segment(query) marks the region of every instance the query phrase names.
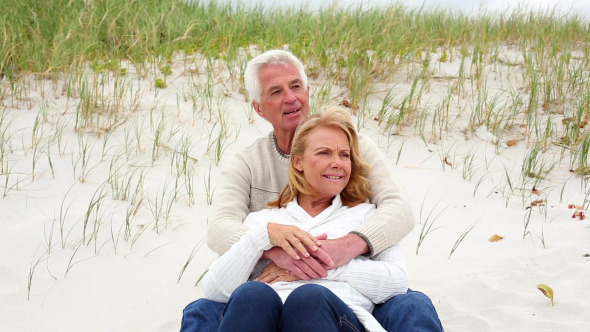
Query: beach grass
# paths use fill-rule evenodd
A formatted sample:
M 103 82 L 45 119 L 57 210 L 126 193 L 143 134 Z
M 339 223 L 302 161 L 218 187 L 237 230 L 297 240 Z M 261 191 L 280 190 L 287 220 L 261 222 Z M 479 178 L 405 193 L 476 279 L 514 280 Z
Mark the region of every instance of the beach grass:
M 539 12 L 518 10 L 508 13 L 469 15 L 438 9 L 408 9 L 401 6 L 341 8 L 335 5 L 318 10 L 249 8 L 207 1 L 133 1 L 113 0 L 91 1 L 55 0 L 43 2 L 6 0 L 1 20 L 0 71 L 5 82 L 1 95 L 3 107 L 29 104 L 33 80 L 64 78 L 67 83 L 63 88 L 76 107 L 75 129 L 108 133 L 125 123 L 139 106 L 138 90 L 127 72 L 131 66 L 140 77 L 152 73 L 163 85 L 174 72 L 171 63 L 175 54 L 200 55 L 200 61 L 186 60 L 185 69 L 191 77 L 185 94 L 177 99 L 192 99 L 194 115 L 206 113 L 212 123 L 209 148 L 218 164 L 228 144 L 229 133 L 224 113 L 223 96 L 235 87 L 244 94 L 242 74 L 246 63 L 257 51 L 286 46 L 305 62 L 310 77 L 324 82 L 317 91 L 317 106 L 328 104 L 334 83 L 345 88 L 341 98 L 358 116 L 359 130 L 372 115 L 367 97 L 378 92 L 376 82 L 391 82 L 396 75 L 405 76 L 405 86 L 396 82 L 389 86 L 376 117 L 389 133 L 397 134 L 410 129 L 425 142 L 437 142 L 457 130 L 465 130 L 471 135 L 483 125 L 495 136 L 498 147 L 510 135 L 546 150 L 559 143 L 575 174 L 588 176 L 588 135 L 585 129 L 590 117 L 590 24 L 582 17 L 550 10 Z M 44 155 L 51 165 L 51 150 L 55 140 L 59 143 L 65 124 L 54 128 L 55 138 L 39 137 L 47 118 L 42 106 L 33 134 L 32 178 L 36 175 L 35 169 Z M 81 135 L 78 142 L 79 155 L 72 160 L 77 175 L 82 182 L 92 169 L 85 157 L 94 146 Z M 507 75 L 512 67 L 521 71 L 510 90 L 490 86 L 489 77 Z M 428 104 L 432 80 L 448 80 L 448 88 L 438 103 Z M 157 161 L 160 151 L 163 119 L 157 120 L 153 129 L 152 162 Z M 451 74 L 440 72 L 441 64 L 460 61 L 459 71 Z M 7 155 L 9 130 L 2 130 L 1 153 Z M 135 139 L 141 141 L 142 124 L 136 124 Z M 458 117 L 470 119 L 467 127 L 459 128 Z M 160 110 L 157 90 L 151 112 Z M 225 68 L 229 74 L 229 80 L 218 73 Z M 1 168 L 9 167 L 3 158 Z M 459 113 L 448 111 L 454 107 L 459 109 Z M 137 144 L 138 153 L 145 148 Z

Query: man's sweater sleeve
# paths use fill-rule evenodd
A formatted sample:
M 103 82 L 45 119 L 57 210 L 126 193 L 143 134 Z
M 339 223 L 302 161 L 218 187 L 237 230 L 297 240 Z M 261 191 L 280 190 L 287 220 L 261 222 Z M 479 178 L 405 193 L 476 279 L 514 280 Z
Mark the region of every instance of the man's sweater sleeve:
M 222 170 L 219 183 L 216 189 L 215 206 L 215 211 L 209 220 L 207 236 L 208 247 L 220 255 L 222 255 L 247 232 L 247 228 L 243 225 L 243 221 L 249 213 L 251 180 L 250 167 L 240 153 L 230 160 Z
M 359 135 L 359 141 L 362 154 L 370 166 L 370 170 L 369 179 L 371 183 L 371 193 L 370 202 L 377 206 L 377 211 L 364 223 L 351 232 L 360 236 L 366 241 L 369 246 L 371 256 L 376 255 L 398 243 L 414 228 L 414 217 L 410 206 L 402 194 L 400 186 L 394 179 L 390 168 L 386 163 L 384 158 L 378 147 L 374 144 L 370 138 L 364 135 Z

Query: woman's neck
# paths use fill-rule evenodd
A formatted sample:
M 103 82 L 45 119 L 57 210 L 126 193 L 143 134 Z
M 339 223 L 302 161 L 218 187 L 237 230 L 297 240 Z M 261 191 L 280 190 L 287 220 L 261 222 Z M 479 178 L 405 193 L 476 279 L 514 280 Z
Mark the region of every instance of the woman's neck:
M 310 215 L 314 217 L 318 215 L 327 208 L 332 205 L 333 197 L 315 198 L 309 195 L 300 194 L 297 199 L 298 204 Z

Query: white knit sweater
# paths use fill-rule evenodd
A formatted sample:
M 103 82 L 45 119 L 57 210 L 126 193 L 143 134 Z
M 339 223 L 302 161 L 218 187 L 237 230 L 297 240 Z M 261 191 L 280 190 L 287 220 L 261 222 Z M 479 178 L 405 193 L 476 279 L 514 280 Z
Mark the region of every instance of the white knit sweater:
M 244 226 L 249 229 L 236 244 L 213 264 L 202 282 L 205 297 L 211 300 L 225 303 L 237 287 L 245 282 L 256 278 L 269 261 L 260 259 L 264 251 L 272 247 L 268 236 L 267 225 L 270 219 L 275 223 L 295 225 L 315 236 L 326 232 L 329 238 L 337 238 L 345 235 L 351 230 L 361 224 L 376 211 L 375 205 L 366 203 L 350 208 L 341 204 L 340 196 L 335 196 L 331 206 L 313 218 L 294 201 L 280 209 L 267 209 L 252 213 L 244 220 Z M 279 295 L 284 302 L 291 291 L 302 285 L 312 283 L 327 287 L 348 305 L 368 331 L 385 331 L 371 314 L 375 303 L 382 303 L 396 295 L 406 293 L 408 288 L 408 279 L 406 265 L 398 245 L 394 246 L 369 259 L 361 256 L 354 259 L 345 266 L 329 271 L 326 278 L 308 281 L 280 282 L 270 285 Z
M 222 171 L 219 183 L 216 189 L 215 212 L 209 221 L 208 238 L 208 246 L 219 254 L 223 254 L 246 233 L 247 229 L 242 223 L 248 214 L 265 208 L 268 202 L 277 199 L 280 192 L 286 185 L 289 156 L 282 153 L 277 147 L 274 132 L 257 140 L 250 146 L 235 156 Z M 389 167 L 385 162 L 381 152 L 369 138 L 363 135 L 358 135 L 362 154 L 370 166 L 371 195 L 369 201 L 377 206 L 377 212 L 364 223 L 351 230 L 363 238 L 369 246 L 372 255 L 378 254 L 397 243 L 411 231 L 414 226 L 413 214 L 409 205 L 401 193 L 398 183 L 394 180 Z

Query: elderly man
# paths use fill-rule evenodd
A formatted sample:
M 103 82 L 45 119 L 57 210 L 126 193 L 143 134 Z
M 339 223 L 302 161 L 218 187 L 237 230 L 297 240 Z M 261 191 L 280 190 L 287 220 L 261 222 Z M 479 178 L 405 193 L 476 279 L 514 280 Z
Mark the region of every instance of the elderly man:
M 215 213 L 210 220 L 208 232 L 208 246 L 221 255 L 227 251 L 247 230 L 242 222 L 249 213 L 263 209 L 269 201 L 275 200 L 287 182 L 287 170 L 291 143 L 296 128 L 309 112 L 309 87 L 303 65 L 290 51 L 272 50 L 257 56 L 249 62 L 244 76 L 247 90 L 254 108 L 259 115 L 271 123 L 273 130 L 268 136 L 259 139 L 235 157 L 222 172 L 222 180 L 217 192 Z M 295 227 L 287 227 L 269 222 L 268 229 L 270 240 L 275 247 L 265 252 L 262 258 L 271 260 L 278 266 L 305 280 L 321 278 L 327 275 L 327 270 L 341 266 L 360 255 L 375 255 L 396 244 L 411 231 L 414 225 L 412 212 L 395 181 L 379 150 L 368 137 L 360 134 L 359 140 L 363 156 L 370 165 L 371 200 L 377 207 L 376 213 L 364 223 L 345 236 L 337 239 L 317 238 Z M 422 293 L 410 291 L 375 307 L 374 316 L 388 331 L 442 331 L 442 326 L 430 299 Z M 188 305 L 184 311 L 181 331 L 216 331 L 225 304 L 201 299 Z

